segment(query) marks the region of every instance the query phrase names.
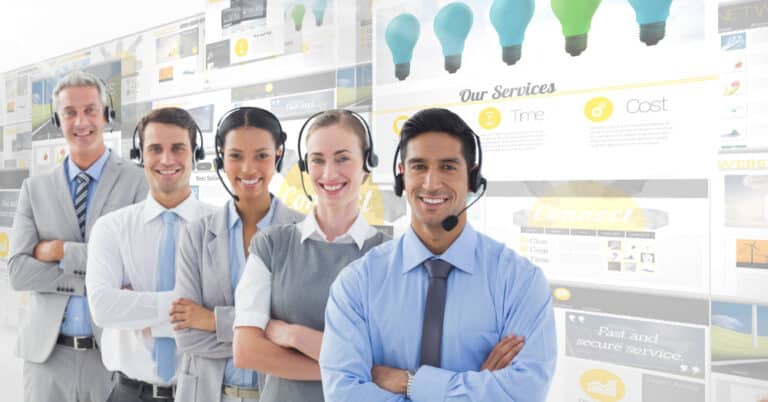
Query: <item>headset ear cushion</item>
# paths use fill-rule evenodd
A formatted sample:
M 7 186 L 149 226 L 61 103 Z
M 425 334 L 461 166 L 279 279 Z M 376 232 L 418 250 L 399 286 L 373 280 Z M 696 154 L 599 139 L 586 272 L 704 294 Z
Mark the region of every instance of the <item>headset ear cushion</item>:
M 396 196 L 401 197 L 403 193 L 404 189 L 404 180 L 403 175 L 404 174 L 400 173 L 395 176 L 394 183 L 394 192 Z
M 379 161 L 378 157 L 370 148 L 367 152 L 367 159 L 369 170 L 374 168 L 378 166 Z
M 205 158 L 205 153 L 204 149 L 198 146 L 195 151 L 195 159 L 198 161 L 204 160 Z
M 135 160 L 139 160 L 140 158 L 140 151 L 138 148 L 134 147 L 135 148 L 131 148 L 130 153 L 130 159 Z
M 60 122 L 59 117 L 57 112 L 54 112 L 51 117 L 51 121 L 54 126 L 58 128 L 60 127 Z
M 214 160 L 214 166 L 216 170 L 222 170 L 223 168 L 223 161 L 220 157 L 216 157 Z

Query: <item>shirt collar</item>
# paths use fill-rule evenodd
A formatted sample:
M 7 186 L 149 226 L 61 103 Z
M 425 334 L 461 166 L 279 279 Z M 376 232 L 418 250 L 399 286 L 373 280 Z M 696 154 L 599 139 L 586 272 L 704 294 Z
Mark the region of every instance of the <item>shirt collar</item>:
M 198 217 L 197 208 L 200 202 L 195 198 L 192 192 L 187 198 L 174 208 L 167 209 L 160 204 L 155 200 L 150 191 L 144 203 L 144 208 L 143 219 L 145 223 L 149 222 L 167 210 L 174 212 L 186 222 L 189 222 Z
M 271 198 L 271 202 L 270 207 L 267 213 L 257 224 L 257 228 L 261 230 L 265 229 L 271 225 L 273 220 L 274 215 L 277 204 L 277 198 L 270 194 Z M 227 202 L 228 208 L 228 226 L 231 230 L 241 219 L 236 209 L 235 203 L 233 199 L 232 199 Z
M 97 160 L 88 168 L 83 172 L 87 173 L 93 181 L 98 181 L 109 158 L 111 151 L 108 147 Z M 71 183 L 79 173 L 83 171 L 72 160 L 69 155 L 67 158 L 66 163 L 68 178 Z
M 346 233 L 336 238 L 332 243 L 337 243 L 347 237 L 351 238 L 358 247 L 360 249 L 362 249 L 368 234 L 371 227 L 366 221 L 361 212 L 358 212 L 356 219 Z M 316 220 L 314 210 L 307 214 L 306 216 L 299 226 L 300 227 L 301 237 L 300 241 L 303 242 L 314 234 L 316 234 L 325 241 L 327 242 L 327 238 L 320 228 Z
M 478 241 L 478 236 L 476 232 L 469 223 L 466 223 L 460 234 L 443 254 L 439 255 L 433 254 L 424 244 L 415 232 L 410 226 L 403 237 L 403 264 L 402 271 L 404 274 L 419 266 L 427 259 L 438 258 L 443 260 L 449 263 L 453 266 L 463 271 L 471 274 L 475 272 L 475 251 Z

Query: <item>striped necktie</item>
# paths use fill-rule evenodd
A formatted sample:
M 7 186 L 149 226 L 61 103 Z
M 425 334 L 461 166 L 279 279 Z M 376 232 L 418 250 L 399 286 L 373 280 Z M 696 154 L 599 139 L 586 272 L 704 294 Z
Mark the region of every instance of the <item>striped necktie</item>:
M 75 192 L 74 205 L 81 235 L 83 240 L 85 240 L 86 225 L 88 184 L 91 182 L 91 178 L 86 172 L 79 172 L 75 178 L 78 184 Z

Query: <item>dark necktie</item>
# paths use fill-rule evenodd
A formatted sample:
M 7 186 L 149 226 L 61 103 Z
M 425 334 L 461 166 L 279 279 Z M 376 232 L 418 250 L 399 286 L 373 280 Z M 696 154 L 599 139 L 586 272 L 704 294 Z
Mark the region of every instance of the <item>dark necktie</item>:
M 78 184 L 75 193 L 74 205 L 77 218 L 82 239 L 85 240 L 87 205 L 87 189 L 91 178 L 86 172 L 80 172 L 75 178 Z
M 423 263 L 429 274 L 429 282 L 424 313 L 421 346 L 421 356 L 420 365 L 427 365 L 435 367 L 441 367 L 441 346 L 447 285 L 447 278 L 453 266 L 447 262 L 439 259 L 428 260 Z

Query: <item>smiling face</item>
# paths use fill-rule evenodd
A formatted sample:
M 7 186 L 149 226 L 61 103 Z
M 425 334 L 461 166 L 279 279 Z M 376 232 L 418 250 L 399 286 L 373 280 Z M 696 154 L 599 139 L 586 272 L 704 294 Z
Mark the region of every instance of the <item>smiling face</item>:
M 341 124 L 334 124 L 329 126 L 318 128 L 310 133 L 307 140 L 307 159 L 310 178 L 318 195 L 318 203 L 331 208 L 351 208 L 356 210 L 359 197 L 359 190 L 364 178 L 362 146 L 358 135 L 345 125 Z
M 143 135 L 143 148 L 142 152 L 144 163 L 144 170 L 154 198 L 159 199 L 183 200 L 191 191 L 189 181 L 192 169 L 192 151 L 190 141 L 190 135 L 188 130 L 176 125 L 152 122 L 146 125 Z
M 442 231 L 441 222 L 450 215 L 457 214 L 465 205 L 468 192 L 468 168 L 462 152 L 462 144 L 456 137 L 440 132 L 427 132 L 410 139 L 407 143 L 405 151 L 405 164 L 400 166 L 404 176 L 405 192 L 412 211 L 412 225 L 417 231 L 420 229 Z M 465 214 L 460 214 L 459 219 L 459 228 L 462 228 L 466 220 Z
M 224 158 L 224 169 L 227 176 L 241 202 L 257 199 L 269 195 L 268 186 L 276 170 L 275 165 L 276 159 L 279 155 L 272 134 L 268 131 L 257 127 L 245 126 L 231 130 L 226 134 L 222 151 Z
M 58 107 L 57 111 L 61 125 L 61 129 L 69 146 L 70 154 L 77 159 L 94 159 L 103 153 L 105 148 L 103 140 L 103 131 L 106 124 L 104 117 L 104 106 L 101 102 L 98 88 L 94 86 L 74 86 L 63 89 L 58 95 Z

